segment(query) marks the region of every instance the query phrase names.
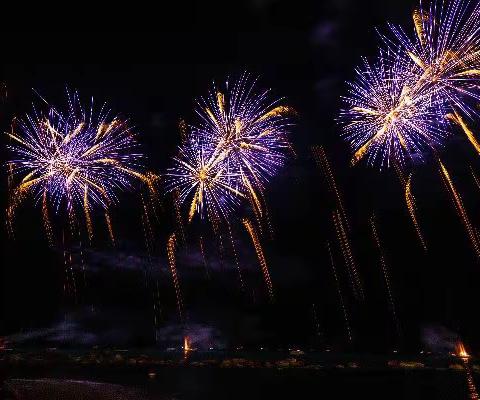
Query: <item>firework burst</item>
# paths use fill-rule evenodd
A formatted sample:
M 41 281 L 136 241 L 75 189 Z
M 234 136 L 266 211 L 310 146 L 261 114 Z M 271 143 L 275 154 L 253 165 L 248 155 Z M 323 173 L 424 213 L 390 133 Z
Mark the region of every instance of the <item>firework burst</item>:
M 398 47 L 399 52 L 414 62 L 415 72 L 418 77 L 417 85 L 430 85 L 435 95 L 447 99 L 452 107 L 470 117 L 479 113 L 474 109 L 472 100 L 480 100 L 478 85 L 480 81 L 480 2 L 468 0 L 453 0 L 445 1 L 433 0 L 429 3 L 420 1 L 420 7 L 413 12 L 414 35 L 408 35 L 401 27 L 390 25 L 395 37 L 393 45 Z
M 214 86 L 209 95 L 198 101 L 196 111 L 199 118 L 196 125 L 190 127 L 190 131 L 180 148 L 178 156 L 174 158 L 174 167 L 168 173 L 169 178 L 168 191 L 179 190 L 181 203 L 189 203 L 189 220 L 197 213 L 214 220 L 227 219 L 228 215 L 245 199 L 250 200 L 256 212 L 261 215 L 263 211 L 263 193 L 265 186 L 284 164 L 291 148 L 287 135 L 290 127 L 289 116 L 292 112 L 291 108 L 280 104 L 280 100 L 270 100 L 269 90 L 257 91 L 255 87 L 255 81 L 251 82 L 246 73 L 232 85 L 227 82 L 223 91 Z
M 140 173 L 142 155 L 136 152 L 138 145 L 129 125 L 118 117 L 110 117 L 109 111 L 103 106 L 98 115 L 93 112 L 93 99 L 90 109 L 86 110 L 81 106 L 77 93 L 68 96 L 68 110 L 64 114 L 51 106 L 46 114 L 36 110 L 18 123 L 8 135 L 11 139 L 10 150 L 13 156 L 9 162 L 12 176 L 11 200 L 7 215 L 12 218 L 15 209 L 25 197 L 32 196 L 42 207 L 44 218 L 48 218 L 49 208 L 53 208 L 57 214 L 64 207 L 71 218 L 77 208 L 81 208 L 84 212 L 89 235 L 92 235 L 91 211 L 93 207 L 101 207 L 108 213 L 109 205 L 116 202 L 118 192 L 131 188 L 134 181 L 139 180 L 151 185 L 151 176 Z M 51 232 L 51 225 L 46 221 L 47 231 Z
M 183 204 L 191 199 L 188 216 L 190 222 L 195 214 L 206 215 L 211 219 L 217 220 L 221 217 L 226 218 L 245 196 L 242 190 L 240 177 L 237 172 L 231 170 L 224 160 L 215 157 L 210 148 L 199 138 L 195 136 L 189 139 L 189 141 L 180 147 L 178 155 L 173 159 L 174 167 L 168 173 L 169 180 L 168 185 L 169 190 L 178 190 L 180 203 Z
M 474 105 L 480 98 L 480 3 L 463 0 L 439 1 L 433 0 L 426 9 L 420 1 L 420 6 L 413 14 L 415 33 L 411 38 L 401 27 L 390 25 L 394 37 L 382 36 L 386 47 L 375 64 L 365 63 L 364 69 L 357 70 L 357 80 L 350 84 L 350 94 L 345 98 L 346 108 L 340 113 L 344 129 L 343 134 L 354 150 L 353 164 L 366 156 L 370 164 L 390 165 L 391 160 L 403 164 L 405 159 L 424 161 L 423 152 L 442 145 L 447 136 L 450 121 L 460 125 L 478 152 L 478 145 L 460 114 L 471 118 L 479 114 Z
M 350 143 L 354 152 L 353 165 L 366 156 L 369 164 L 379 163 L 381 167 L 388 166 L 394 161 L 404 164 L 406 159 L 423 160 L 423 154 L 426 150 L 440 146 L 448 135 L 447 122 L 444 117 L 447 112 L 447 102 L 435 94 L 428 85 L 418 85 L 418 75 L 411 72 L 414 65 L 413 61 L 408 62 L 397 56 L 393 61 L 383 52 L 377 62 L 372 64 L 365 60 L 363 69 L 357 69 L 357 80 L 349 84 L 349 95 L 343 99 L 346 106 L 341 112 L 340 119 L 343 129 L 343 135 Z

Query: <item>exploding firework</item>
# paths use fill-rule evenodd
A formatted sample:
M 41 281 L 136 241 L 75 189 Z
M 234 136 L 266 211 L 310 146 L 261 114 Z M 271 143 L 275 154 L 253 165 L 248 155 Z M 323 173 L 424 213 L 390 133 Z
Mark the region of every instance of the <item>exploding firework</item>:
M 400 27 L 391 25 L 395 38 L 393 45 L 398 47 L 398 51 L 414 63 L 415 73 L 418 77 L 417 86 L 426 86 L 432 88 L 434 96 L 447 99 L 451 107 L 470 117 L 479 113 L 473 107 L 476 100 L 480 100 L 480 94 L 477 89 L 480 78 L 480 3 L 476 1 L 464 0 L 451 0 L 447 1 L 431 0 L 428 6 L 420 0 L 420 7 L 413 12 L 414 35 L 410 36 Z
M 216 158 L 211 149 L 201 138 L 191 137 L 188 142 L 181 146 L 178 155 L 173 159 L 175 167 L 168 172 L 169 179 L 168 184 L 169 189 L 178 190 L 178 201 L 184 203 L 191 197 L 188 216 L 190 222 L 196 213 L 207 216 L 214 222 L 226 218 L 245 196 L 240 185 L 240 177 L 238 173 L 229 169 L 223 160 Z
M 408 62 L 398 56 L 391 58 L 382 52 L 377 62 L 373 64 L 365 60 L 363 69 L 357 69 L 357 80 L 349 84 L 349 95 L 344 98 L 345 108 L 341 111 L 340 118 L 345 139 L 350 143 L 354 153 L 352 164 L 356 163 L 366 156 L 369 164 L 379 163 L 381 167 L 390 166 L 393 161 L 403 164 L 408 160 L 424 160 L 424 151 L 441 146 L 448 134 L 447 128 L 448 122 L 444 117 L 447 113 L 447 100 L 435 95 L 435 91 L 428 85 L 420 84 L 418 74 L 412 73 L 414 61 Z
M 227 219 L 230 213 L 244 200 L 250 200 L 257 215 L 263 215 L 263 193 L 265 186 L 284 164 L 291 148 L 287 135 L 291 125 L 289 115 L 293 112 L 291 108 L 280 104 L 280 100 L 270 100 L 269 90 L 256 91 L 255 82 L 251 83 L 246 73 L 241 78 L 230 86 L 228 82 L 222 91 L 214 87 L 206 98 L 200 99 L 197 106 L 198 124 L 190 127 L 190 131 L 180 148 L 179 153 L 174 159 L 174 166 L 167 174 L 169 178 L 168 191 L 178 189 L 180 202 L 189 204 L 189 221 L 198 213 L 216 221 Z
M 445 118 L 460 125 L 478 152 L 480 147 L 459 113 L 471 118 L 479 114 L 474 105 L 480 98 L 479 88 L 480 76 L 480 3 L 466 0 L 437 1 L 432 0 L 427 10 L 421 5 L 413 14 L 415 34 L 412 38 L 400 27 L 392 25 L 393 38 L 382 37 L 388 48 L 381 52 L 378 62 L 372 65 L 365 61 L 365 68 L 357 71 L 357 81 L 350 84 L 350 92 L 345 100 L 347 107 L 341 112 L 341 119 L 344 126 L 344 135 L 351 144 L 354 151 L 354 164 L 368 154 L 368 161 L 372 164 L 378 161 L 383 166 L 394 160 L 403 163 L 406 159 L 423 160 L 422 152 L 440 146 L 448 135 L 448 122 Z
M 142 155 L 136 151 L 138 144 L 127 122 L 117 117 L 110 117 L 109 111 L 103 106 L 98 115 L 93 112 L 93 99 L 90 109 L 86 110 L 81 106 L 78 94 L 68 95 L 68 110 L 64 114 L 51 106 L 46 114 L 36 110 L 18 123 L 8 135 L 13 141 L 9 146 L 14 158 L 8 162 L 12 169 L 12 175 L 16 182 L 11 189 L 11 200 L 7 215 L 12 218 L 15 210 L 22 200 L 31 195 L 37 203 L 41 203 L 47 234 L 51 236 L 51 225 L 49 221 L 49 209 L 53 208 L 57 214 L 62 208 L 66 209 L 70 219 L 74 219 L 75 210 L 78 206 L 83 210 L 89 235 L 93 235 L 91 211 L 96 205 L 107 211 L 106 220 L 111 231 L 111 223 L 107 208 L 117 201 L 118 192 L 132 187 L 134 181 L 139 180 L 150 185 L 151 177 L 140 172 Z

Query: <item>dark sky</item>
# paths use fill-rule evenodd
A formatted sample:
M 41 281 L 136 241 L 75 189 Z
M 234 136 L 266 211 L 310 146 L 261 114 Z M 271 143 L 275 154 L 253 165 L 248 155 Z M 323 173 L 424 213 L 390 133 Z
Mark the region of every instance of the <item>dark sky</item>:
M 124 18 L 111 17 L 115 27 L 105 32 L 4 32 L 5 56 L 0 75 L 9 92 L 1 107 L 1 127 L 6 132 L 13 117 L 24 115 L 39 98 L 30 89 L 34 88 L 53 104 L 64 104 L 66 87 L 77 89 L 85 100 L 92 96 L 99 102 L 107 101 L 114 111 L 129 117 L 136 130 L 152 169 L 163 172 L 179 141 L 178 120 L 192 120 L 194 99 L 205 94 L 213 80 L 219 81 L 246 70 L 260 76 L 260 84 L 286 99 L 300 114 L 291 138 L 298 155 L 274 181 L 267 193 L 276 238 L 263 241 L 276 293 L 276 303 L 269 304 L 252 247 L 239 222 L 232 224 L 246 283 L 246 291 L 240 290 L 233 260 L 228 254 L 220 258 L 217 244 L 206 226 L 192 226 L 187 242 L 180 250 L 178 266 L 188 317 L 188 327 L 202 343 L 283 346 L 296 344 L 348 348 L 340 305 L 326 247 L 330 240 L 354 336 L 354 350 L 383 351 L 399 346 L 414 352 L 436 336 L 455 331 L 470 343 L 480 333 L 476 313 L 480 266 L 441 180 L 434 157 L 415 169 L 413 188 L 418 204 L 418 216 L 430 249 L 425 255 L 420 247 L 406 209 L 402 188 L 394 171 L 381 171 L 361 165 L 349 167 L 350 154 L 335 122 L 346 81 L 352 78 L 362 56 L 375 57 L 379 40 L 374 29 L 386 30 L 387 20 L 410 27 L 410 14 L 415 2 L 337 0 L 302 2 L 278 0 L 253 0 L 220 6 L 202 2 L 187 2 L 169 9 L 133 11 L 130 18 L 151 31 L 116 32 L 126 24 Z M 43 232 L 40 211 L 29 200 L 20 208 L 13 241 L 2 229 L 2 333 L 20 341 L 30 337 L 53 343 L 153 345 L 155 332 L 152 295 L 158 285 L 159 311 L 156 336 L 161 344 L 181 336 L 173 291 L 165 256 L 165 239 L 173 228 L 171 203 L 166 199 L 155 227 L 155 245 L 149 256 L 145 248 L 137 193 L 126 193 L 112 214 L 119 245 L 113 249 L 106 240 L 101 215 L 95 216 L 96 237 L 91 245 L 81 244 L 86 266 L 85 282 L 80 268 L 78 243 L 66 244 L 73 255 L 78 297 L 64 294 L 64 259 L 61 246 L 49 249 Z M 353 298 L 331 221 L 333 199 L 311 155 L 311 145 L 323 144 L 332 164 L 351 221 L 353 253 L 365 287 L 365 303 L 357 303 Z M 480 194 L 470 174 L 470 165 L 478 171 L 479 161 L 465 139 L 458 133 L 441 154 L 457 185 L 474 226 L 478 226 Z M 375 212 L 387 261 L 401 334 L 399 339 L 393 322 L 377 252 L 368 222 Z M 208 279 L 199 252 L 199 235 L 205 238 L 209 269 Z M 1 179 L 2 209 L 7 205 L 6 173 Z M 57 220 L 59 236 L 64 226 Z

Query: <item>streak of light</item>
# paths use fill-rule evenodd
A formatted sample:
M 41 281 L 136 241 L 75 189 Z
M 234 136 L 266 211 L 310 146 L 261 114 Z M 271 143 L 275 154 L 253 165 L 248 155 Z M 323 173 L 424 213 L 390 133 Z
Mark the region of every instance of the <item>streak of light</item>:
M 456 189 L 452 180 L 449 173 L 439 158 L 440 171 L 442 175 L 444 181 L 448 189 L 457 211 L 466 229 L 469 238 L 476 255 L 476 256 L 480 258 L 480 249 L 477 237 L 469 218 L 460 195 Z
M 85 216 L 88 235 L 90 242 L 92 241 L 93 237 L 93 227 L 91 217 L 89 204 L 88 199 L 88 185 L 85 185 L 84 188 L 84 206 L 83 204 Z
M 267 264 L 261 244 L 252 223 L 246 218 L 242 220 L 242 221 L 245 228 L 249 234 L 253 243 L 261 268 L 264 278 L 266 284 L 268 289 L 268 293 L 271 301 L 273 301 L 274 297 L 274 291 Z
M 207 260 L 204 247 L 203 237 L 201 236 L 200 235 L 199 241 L 199 245 L 202 257 L 202 259 L 205 271 L 206 276 L 210 281 L 210 275 Z
M 330 190 L 334 195 L 336 199 L 337 206 L 340 211 L 342 215 L 348 231 L 350 229 L 349 224 L 342 197 L 337 185 L 331 166 L 325 151 L 322 146 L 313 146 L 312 150 L 315 160 L 317 164 L 321 170 L 326 180 Z
M 183 300 L 179 280 L 176 267 L 176 259 L 175 255 L 176 247 L 176 238 L 175 234 L 171 234 L 168 240 L 167 245 L 167 255 L 170 268 L 171 272 L 176 295 L 177 303 L 177 307 L 180 319 L 184 320 L 183 319 Z
M 246 290 L 245 289 L 245 286 L 240 265 L 239 259 L 236 248 L 231 228 L 229 223 L 226 223 L 227 227 L 230 241 L 234 258 L 235 264 L 237 269 L 240 286 L 242 291 Z
M 108 212 L 108 208 L 105 208 L 105 219 L 107 226 L 109 234 L 110 240 L 113 246 L 115 246 L 115 238 L 112 223 L 109 211 Z
M 473 132 L 468 126 L 463 119 L 460 114 L 459 114 L 455 111 L 453 114 L 451 113 L 447 115 L 447 118 L 459 125 L 462 129 L 470 142 L 477 152 L 478 153 L 480 154 L 480 144 L 477 140 Z
M 340 245 L 349 276 L 353 291 L 356 298 L 362 300 L 364 299 L 363 287 L 360 278 L 353 255 L 351 248 L 350 241 L 346 233 L 346 232 L 341 214 L 338 210 L 335 210 L 332 215 L 338 241 Z
M 392 287 L 388 269 L 384 252 L 379 235 L 375 216 L 374 213 L 370 219 L 372 232 L 374 240 L 378 250 L 380 258 L 380 263 L 381 267 L 387 290 L 389 304 L 396 331 L 400 338 L 401 333 L 400 326 L 396 310 Z
M 466 350 L 464 344 L 461 342 L 459 342 L 456 347 L 456 353 L 459 358 L 463 361 L 464 367 L 465 372 L 467 380 L 467 387 L 469 395 L 469 400 L 479 400 L 479 395 L 475 383 L 469 362 L 470 356 Z
M 43 195 L 42 198 L 42 211 L 44 226 L 50 246 L 54 246 L 54 242 L 53 231 L 49 216 L 48 206 L 47 199 L 47 191 L 45 190 Z
M 333 274 L 335 281 L 339 300 L 341 307 L 344 320 L 347 337 L 350 343 L 352 343 L 352 333 L 349 320 L 349 315 L 345 303 L 340 283 L 334 261 L 333 256 L 329 242 L 327 242 L 327 246 L 328 252 Z
M 180 195 L 178 188 L 173 191 L 173 201 L 174 205 L 175 215 L 177 226 L 177 233 L 181 238 L 183 243 L 187 242 L 186 241 L 184 227 L 183 219 L 181 213 L 179 197 Z
M 427 251 L 427 246 L 421 230 L 420 225 L 417 218 L 416 211 L 416 207 L 415 198 L 411 190 L 412 173 L 408 178 L 407 182 L 405 186 L 405 198 L 408 210 L 416 232 L 424 250 Z

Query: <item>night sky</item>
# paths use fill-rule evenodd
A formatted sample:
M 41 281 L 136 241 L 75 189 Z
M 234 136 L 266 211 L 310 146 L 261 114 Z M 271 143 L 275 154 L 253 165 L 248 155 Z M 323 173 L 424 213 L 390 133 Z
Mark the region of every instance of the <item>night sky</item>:
M 158 173 L 165 172 L 180 140 L 178 120 L 193 121 L 194 99 L 206 94 L 210 84 L 247 71 L 259 76 L 260 86 L 269 88 L 299 112 L 291 139 L 297 154 L 274 180 L 266 193 L 275 237 L 263 241 L 277 300 L 270 305 L 253 248 L 239 220 L 231 224 L 247 288 L 241 289 L 232 255 L 222 255 L 208 225 L 197 222 L 190 227 L 187 243 L 179 248 L 178 268 L 187 314 L 187 328 L 200 346 L 332 347 L 341 350 L 383 352 L 398 348 L 412 353 L 428 346 L 435 350 L 458 334 L 474 349 L 480 329 L 476 316 L 480 278 L 480 265 L 441 179 L 435 157 L 429 156 L 427 164 L 414 167 L 413 192 L 417 200 L 419 220 L 429 249 L 426 255 L 420 246 L 406 208 L 403 191 L 395 171 L 380 171 L 362 164 L 350 167 L 351 149 L 342 141 L 336 120 L 347 85 L 362 57 L 376 57 L 379 40 L 375 29 L 386 31 L 388 21 L 411 27 L 410 14 L 416 2 L 407 0 L 401 2 L 338 0 L 295 2 L 280 0 L 249 0 L 233 6 L 190 2 L 157 12 L 144 12 L 147 31 L 123 32 L 12 32 L 3 34 L 5 61 L 0 70 L 9 94 L 0 105 L 1 129 L 8 132 L 12 119 L 31 111 L 33 102 L 40 102 L 32 87 L 55 105 L 64 106 L 66 88 L 77 90 L 86 103 L 92 95 L 98 104 L 106 101 L 113 111 L 129 118 L 148 158 L 148 165 Z M 155 243 L 149 255 L 145 247 L 138 193 L 124 193 L 111 214 L 118 242 L 115 248 L 110 245 L 101 214 L 94 215 L 95 237 L 91 245 L 81 244 L 86 271 L 84 282 L 77 242 L 66 244 L 73 256 L 78 288 L 77 298 L 64 295 L 65 270 L 62 246 L 49 249 L 42 225 L 41 210 L 28 199 L 19 210 L 13 240 L 2 227 L 2 307 L 0 334 L 19 344 L 145 346 L 178 345 L 183 333 L 176 309 L 175 298 L 165 254 L 165 241 L 174 227 L 174 210 L 168 196 L 163 199 L 158 222 L 154 224 Z M 311 154 L 312 145 L 322 145 L 327 152 L 350 219 L 353 252 L 365 289 L 365 303 L 357 303 L 352 294 L 330 216 L 335 202 Z M 476 187 L 469 168 L 479 171 L 480 161 L 466 139 L 457 131 L 440 153 L 455 182 L 474 226 L 478 228 L 480 189 Z M 390 275 L 400 332 L 395 329 L 379 258 L 368 222 L 375 213 Z M 327 241 L 331 246 L 353 333 L 353 344 L 348 344 L 341 307 L 327 249 Z M 7 205 L 7 175 L 4 168 L 1 181 L 1 209 Z M 155 327 L 152 296 L 158 285 L 160 309 Z M 208 274 L 199 251 L 200 234 L 206 243 Z M 7 161 L 7 137 L 2 138 L 2 166 Z M 58 236 L 66 227 L 59 219 L 56 223 Z M 133 11 L 130 18 L 138 23 L 142 17 Z M 239 218 L 248 211 L 240 209 Z

